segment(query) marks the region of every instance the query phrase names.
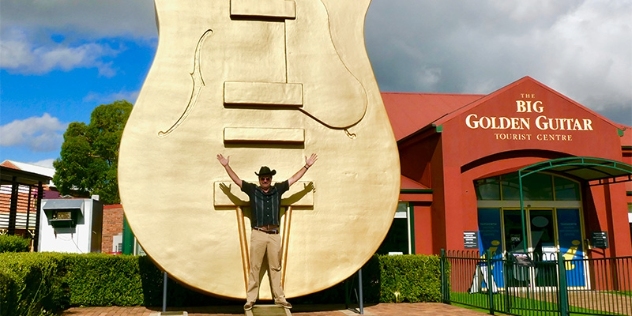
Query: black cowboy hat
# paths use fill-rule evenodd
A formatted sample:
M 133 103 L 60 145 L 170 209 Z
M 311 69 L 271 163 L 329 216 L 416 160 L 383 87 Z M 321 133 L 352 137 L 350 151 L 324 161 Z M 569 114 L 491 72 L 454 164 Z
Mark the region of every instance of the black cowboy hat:
M 262 166 L 259 171 L 259 173 L 255 172 L 256 175 L 260 177 L 261 176 L 263 176 L 268 175 L 273 176 L 276 174 L 276 170 L 270 170 L 270 168 L 266 166 Z

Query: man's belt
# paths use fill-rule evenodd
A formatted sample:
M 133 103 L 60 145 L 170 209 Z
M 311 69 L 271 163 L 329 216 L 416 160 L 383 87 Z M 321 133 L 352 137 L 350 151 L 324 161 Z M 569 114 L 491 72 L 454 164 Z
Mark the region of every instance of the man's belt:
M 267 226 L 253 227 L 253 229 L 269 234 L 278 234 L 279 232 L 279 230 L 278 226 L 272 225 L 265 225 Z

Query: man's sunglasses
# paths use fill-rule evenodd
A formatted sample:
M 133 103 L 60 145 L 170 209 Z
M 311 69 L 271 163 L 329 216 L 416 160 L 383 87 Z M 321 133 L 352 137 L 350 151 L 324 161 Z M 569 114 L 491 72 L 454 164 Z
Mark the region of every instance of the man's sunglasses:
M 259 177 L 259 180 L 262 181 L 271 181 L 272 177 Z

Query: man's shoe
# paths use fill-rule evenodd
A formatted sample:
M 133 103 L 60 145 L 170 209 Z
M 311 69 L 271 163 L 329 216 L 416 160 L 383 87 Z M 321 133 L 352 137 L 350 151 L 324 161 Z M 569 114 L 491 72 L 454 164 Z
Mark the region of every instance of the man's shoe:
M 254 302 L 246 302 L 246 304 L 244 306 L 244 310 L 246 310 L 247 311 L 252 309 L 254 305 Z
M 292 307 L 292 305 L 284 299 L 280 300 L 275 300 L 275 304 L 278 305 L 279 305 L 287 309 L 291 309 Z

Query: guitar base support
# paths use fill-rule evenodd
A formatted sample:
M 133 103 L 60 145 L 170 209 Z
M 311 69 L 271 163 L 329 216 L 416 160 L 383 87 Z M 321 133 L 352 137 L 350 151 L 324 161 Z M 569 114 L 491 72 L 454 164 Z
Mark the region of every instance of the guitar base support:
M 278 305 L 271 304 L 267 305 L 255 305 L 251 310 L 245 311 L 245 316 L 292 316 L 290 310 Z

